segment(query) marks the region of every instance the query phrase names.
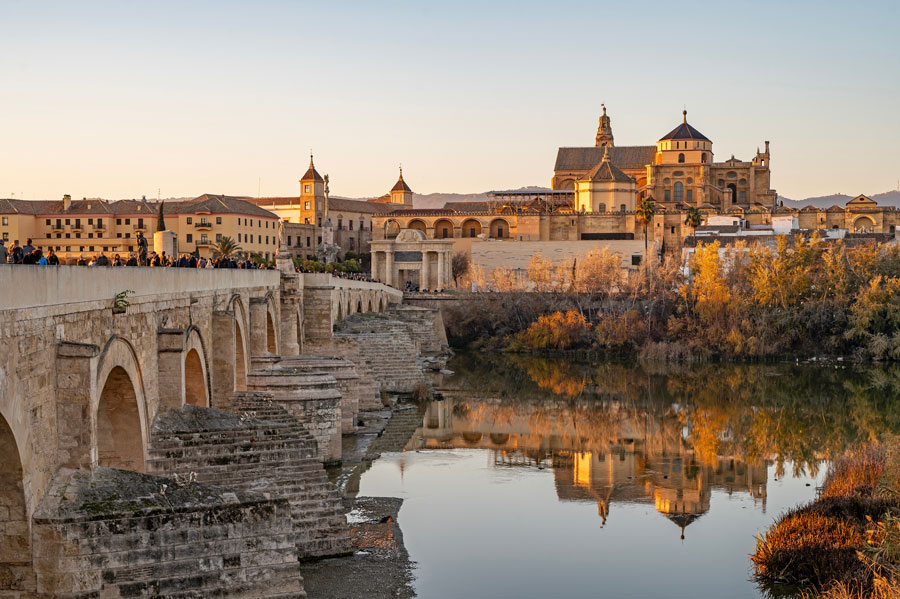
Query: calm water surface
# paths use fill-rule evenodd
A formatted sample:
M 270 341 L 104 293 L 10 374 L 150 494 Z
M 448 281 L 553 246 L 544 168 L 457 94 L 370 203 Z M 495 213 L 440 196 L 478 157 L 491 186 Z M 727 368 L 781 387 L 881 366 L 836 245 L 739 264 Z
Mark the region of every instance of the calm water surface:
M 641 598 L 764 597 L 751 578 L 750 555 L 757 536 L 787 509 L 812 498 L 823 479 L 828 459 L 853 444 L 900 430 L 900 370 L 779 365 L 682 368 L 461 355 L 450 366 L 457 374 L 436 382 L 446 398 L 420 409 L 421 423 L 403 452 L 384 454 L 361 479 L 360 495 L 403 497 L 399 520 L 411 559 L 417 563 L 415 589 L 422 598 L 579 597 Z

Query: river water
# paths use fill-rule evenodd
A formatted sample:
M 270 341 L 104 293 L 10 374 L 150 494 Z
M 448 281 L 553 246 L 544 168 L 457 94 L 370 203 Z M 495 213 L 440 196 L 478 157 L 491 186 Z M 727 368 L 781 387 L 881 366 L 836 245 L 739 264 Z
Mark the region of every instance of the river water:
M 450 362 L 455 375 L 434 381 L 444 398 L 421 406 L 405 451 L 383 454 L 360 479 L 360 495 L 404 498 L 398 521 L 411 559 L 416 563 L 415 588 L 418 596 L 429 599 L 583 597 L 638 598 L 745 598 L 766 596 L 753 581 L 749 556 L 756 539 L 785 510 L 812 499 L 824 479 L 828 460 L 852 445 L 900 431 L 900 369 L 794 365 L 729 365 L 686 367 L 608 363 L 590 364 L 561 360 L 463 354 Z

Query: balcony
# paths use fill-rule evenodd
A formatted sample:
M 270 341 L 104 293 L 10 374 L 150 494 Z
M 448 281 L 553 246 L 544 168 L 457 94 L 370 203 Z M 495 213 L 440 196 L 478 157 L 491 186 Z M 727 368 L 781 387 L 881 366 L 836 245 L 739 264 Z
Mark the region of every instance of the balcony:
M 104 223 L 98 223 L 94 225 L 93 226 L 93 230 L 96 231 L 106 231 L 108 226 Z
M 135 231 L 146 232 L 148 229 L 146 225 L 147 224 L 142 223 L 138 223 L 133 225 L 133 227 Z
M 64 225 L 55 223 L 50 226 L 51 231 L 58 232 L 60 232 L 64 230 Z
M 207 239 L 200 239 L 195 242 L 195 243 L 198 248 L 201 247 L 211 247 L 215 245 L 214 241 Z
M 212 228 L 212 223 L 208 221 L 199 221 L 194 224 L 195 229 L 200 230 L 208 230 Z

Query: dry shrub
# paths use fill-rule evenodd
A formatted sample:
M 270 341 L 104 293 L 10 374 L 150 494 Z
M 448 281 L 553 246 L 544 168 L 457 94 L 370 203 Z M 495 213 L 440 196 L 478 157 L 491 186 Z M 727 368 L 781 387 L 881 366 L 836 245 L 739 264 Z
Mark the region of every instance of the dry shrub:
M 848 453 L 833 462 L 829 468 L 822 492 L 822 497 L 872 497 L 877 493 L 880 479 L 884 476 L 887 459 L 887 454 L 883 446 L 879 444 L 872 444 Z
M 565 311 L 541 316 L 524 331 L 515 337 L 512 346 L 516 349 L 565 350 L 574 349 L 586 345 L 590 338 L 591 326 L 582 314 L 574 310 Z
M 756 551 L 751 557 L 755 567 L 757 577 L 769 585 L 779 583 L 822 586 L 832 580 L 840 572 L 840 580 L 850 584 L 854 581 L 866 578 L 865 568 L 855 555 L 866 540 L 855 526 L 839 518 L 816 513 L 812 504 L 799 511 L 788 514 L 782 518 L 766 533 L 757 539 Z

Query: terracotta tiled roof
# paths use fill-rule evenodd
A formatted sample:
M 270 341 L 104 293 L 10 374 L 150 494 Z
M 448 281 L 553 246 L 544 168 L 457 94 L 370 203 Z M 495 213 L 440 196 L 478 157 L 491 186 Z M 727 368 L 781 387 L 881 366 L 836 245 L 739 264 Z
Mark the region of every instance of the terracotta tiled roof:
M 210 194 L 205 194 L 192 200 L 180 202 L 172 202 L 165 205 L 164 214 L 190 214 L 203 212 L 216 213 L 230 213 L 243 214 L 267 218 L 278 219 L 279 217 L 274 213 L 264 209 L 241 197 Z
M 593 182 L 630 182 L 634 184 L 635 180 L 627 175 L 620 169 L 611 164 L 608 160 L 604 160 L 595 166 L 584 178 Z
M 362 200 L 357 200 L 333 197 L 328 199 L 329 205 L 329 212 L 341 211 L 367 213 L 371 214 L 392 212 L 394 209 L 394 205 Z
M 589 171 L 602 160 L 605 147 L 560 147 L 558 152 L 554 171 Z M 609 148 L 609 161 L 619 169 L 635 169 L 642 168 L 649 164 L 654 163 L 657 149 L 655 146 L 617 146 Z

